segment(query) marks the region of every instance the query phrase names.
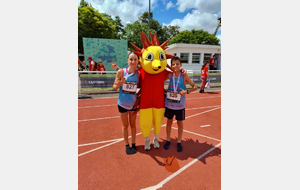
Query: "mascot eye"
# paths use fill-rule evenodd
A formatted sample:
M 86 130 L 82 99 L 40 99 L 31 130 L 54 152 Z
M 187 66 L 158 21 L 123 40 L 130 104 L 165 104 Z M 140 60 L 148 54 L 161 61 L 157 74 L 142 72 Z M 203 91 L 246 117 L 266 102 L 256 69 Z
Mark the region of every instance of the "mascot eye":
M 160 52 L 159 57 L 161 61 L 165 60 L 164 54 L 162 52 L 161 54 Z
M 153 55 L 154 54 L 150 53 L 146 56 L 146 60 L 151 61 L 153 60 Z

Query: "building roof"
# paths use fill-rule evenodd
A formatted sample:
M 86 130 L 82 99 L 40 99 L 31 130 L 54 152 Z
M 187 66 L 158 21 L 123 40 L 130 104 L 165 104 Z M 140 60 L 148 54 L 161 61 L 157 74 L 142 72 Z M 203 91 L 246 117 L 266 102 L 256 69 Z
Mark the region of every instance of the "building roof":
M 192 44 L 180 43 L 177 43 L 173 44 L 167 46 L 169 47 L 165 50 L 170 50 L 174 48 L 209 48 L 213 49 L 217 48 L 221 49 L 221 46 L 219 45 L 214 45 L 198 44 Z

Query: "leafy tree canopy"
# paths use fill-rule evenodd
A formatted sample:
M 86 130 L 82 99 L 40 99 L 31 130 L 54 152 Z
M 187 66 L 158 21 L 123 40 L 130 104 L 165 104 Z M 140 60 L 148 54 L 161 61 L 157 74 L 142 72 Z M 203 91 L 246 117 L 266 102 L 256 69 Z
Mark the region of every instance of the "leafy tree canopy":
M 102 38 L 115 39 L 117 38 L 116 31 L 115 33 L 116 26 L 91 6 L 86 6 L 82 7 L 78 7 L 78 51 L 82 53 L 83 51 L 83 43 L 82 39 L 83 37 L 92 38 Z
M 130 43 L 131 42 L 137 46 L 137 47 L 142 48 L 143 48 L 143 46 L 140 37 L 140 32 L 144 32 L 146 35 L 149 34 L 148 28 L 148 24 L 142 22 L 136 21 L 132 24 L 127 24 L 125 28 L 124 29 L 125 33 L 124 37 L 128 42 L 128 48 L 129 50 L 133 50 L 134 49 Z M 150 29 L 150 30 L 154 35 L 154 30 Z
M 186 30 L 181 32 L 177 35 L 173 37 L 169 43 L 170 46 L 170 44 L 179 43 L 198 44 L 203 44 L 216 45 L 220 45 L 219 42 L 220 40 L 212 34 L 208 33 L 207 31 L 199 30 L 194 30 L 194 29 L 190 31 Z

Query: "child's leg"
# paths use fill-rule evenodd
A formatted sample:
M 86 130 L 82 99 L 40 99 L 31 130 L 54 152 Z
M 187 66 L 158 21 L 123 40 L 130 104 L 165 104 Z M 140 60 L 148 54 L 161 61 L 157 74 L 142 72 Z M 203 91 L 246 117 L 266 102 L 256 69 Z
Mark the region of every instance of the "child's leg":
M 128 112 L 124 112 L 126 113 L 120 113 L 120 115 L 122 123 L 122 131 L 123 137 L 125 142 L 126 154 L 133 154 L 132 150 L 130 148 L 128 141 Z
M 183 130 L 183 122 L 185 119 L 185 109 L 181 110 L 178 110 L 176 114 L 176 117 L 178 129 L 178 134 L 177 147 L 177 151 L 180 152 L 184 149 L 182 149 L 181 141 Z
M 126 145 L 130 144 L 128 142 L 128 112 L 124 113 L 120 113 L 120 115 L 122 123 L 122 132 L 125 143 L 125 145 Z
M 132 142 L 134 144 L 135 144 L 136 138 L 136 115 L 137 114 L 133 115 L 134 111 L 130 111 L 129 114 L 129 118 L 131 130 Z
M 168 119 L 167 122 L 166 129 L 167 137 L 167 141 L 170 141 L 171 128 L 173 121 L 173 119 Z
M 202 81 L 202 83 L 200 89 L 200 90 L 204 90 L 206 83 L 206 81 L 207 77 L 201 77 Z
M 130 111 L 129 114 L 129 120 L 131 129 L 132 143 L 132 152 L 135 153 L 137 152 L 135 144 L 136 136 L 136 115 L 137 114 L 133 115 L 134 111 Z
M 164 149 L 167 150 L 168 150 L 170 144 L 170 140 L 171 128 L 173 121 L 173 119 L 167 119 L 166 131 L 167 135 L 167 140 L 164 146 Z
M 183 121 L 177 121 L 178 129 L 178 141 L 176 142 L 181 143 L 181 140 L 183 132 Z

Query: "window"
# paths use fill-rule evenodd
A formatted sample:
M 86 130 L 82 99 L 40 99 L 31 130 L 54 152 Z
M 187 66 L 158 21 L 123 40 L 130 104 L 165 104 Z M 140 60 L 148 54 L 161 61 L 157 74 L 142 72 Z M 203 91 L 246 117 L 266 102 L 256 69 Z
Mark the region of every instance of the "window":
M 181 62 L 184 63 L 188 64 L 188 61 L 189 53 L 181 53 L 180 56 Z
M 211 57 L 211 54 L 204 54 L 204 60 L 202 61 L 207 61 L 208 65 L 209 63 L 209 61 Z
M 193 53 L 192 56 L 192 63 L 200 64 L 200 53 Z

